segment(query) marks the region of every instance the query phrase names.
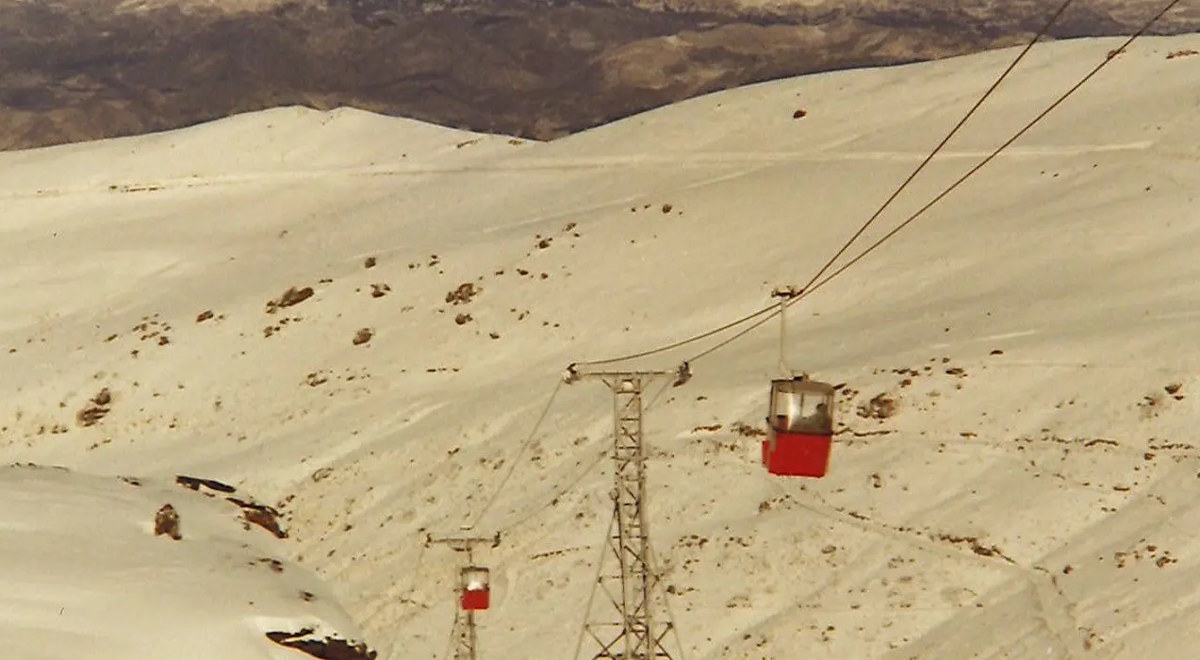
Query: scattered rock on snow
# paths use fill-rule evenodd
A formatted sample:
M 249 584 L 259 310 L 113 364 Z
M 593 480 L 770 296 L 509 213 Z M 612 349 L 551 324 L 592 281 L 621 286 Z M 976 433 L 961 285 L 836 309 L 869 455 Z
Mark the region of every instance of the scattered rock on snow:
M 92 398 L 84 408 L 77 412 L 76 418 L 79 425 L 84 427 L 88 427 L 96 424 L 108 414 L 112 400 L 112 396 L 108 388 L 104 388 Z
M 165 504 L 156 512 L 154 522 L 154 532 L 155 536 L 162 535 L 167 535 L 175 540 L 181 540 L 181 534 L 179 528 L 179 516 L 171 504 Z
M 739 421 L 733 423 L 730 428 L 734 432 L 743 437 L 754 437 L 767 435 L 767 431 L 746 424 Z
M 445 302 L 457 305 L 461 303 L 463 304 L 468 303 L 477 295 L 481 292 L 481 288 L 474 283 L 467 282 L 460 285 L 455 289 L 447 293 L 445 298 Z
M 274 573 L 282 573 L 284 570 L 284 565 L 279 559 L 264 557 L 250 563 L 253 565 L 259 564 L 268 566 Z
M 312 657 L 324 660 L 375 660 L 377 653 L 367 647 L 365 643 L 351 644 L 344 640 L 333 637 L 327 636 L 322 640 L 312 637 L 314 630 L 310 628 L 305 628 L 297 632 L 292 633 L 280 631 L 265 632 L 266 637 L 276 644 L 300 651 Z
M 291 287 L 278 298 L 270 301 L 266 305 L 266 312 L 270 314 L 274 313 L 279 309 L 293 306 L 302 302 L 313 296 L 314 292 L 311 287 L 305 287 L 301 289 Z
M 278 520 L 280 513 L 272 507 L 242 500 L 237 498 L 229 497 L 228 501 L 242 508 L 246 530 L 250 524 L 255 524 L 265 529 L 278 538 L 287 538 L 288 534 L 280 526 Z
M 311 387 L 316 387 L 325 383 L 328 382 L 328 376 L 320 372 L 311 372 L 305 376 L 305 384 Z
M 235 492 L 237 488 L 216 480 L 202 478 L 192 477 L 184 475 L 176 475 L 175 482 L 180 485 L 198 492 L 201 486 L 220 492 L 227 493 Z
M 872 398 L 869 402 L 860 404 L 857 409 L 858 416 L 866 418 L 883 419 L 889 418 L 895 414 L 897 405 L 895 400 L 889 397 L 885 394 L 881 393 Z
M 321 481 L 329 477 L 333 472 L 333 467 L 326 466 L 314 471 L 311 476 L 312 481 L 317 482 Z

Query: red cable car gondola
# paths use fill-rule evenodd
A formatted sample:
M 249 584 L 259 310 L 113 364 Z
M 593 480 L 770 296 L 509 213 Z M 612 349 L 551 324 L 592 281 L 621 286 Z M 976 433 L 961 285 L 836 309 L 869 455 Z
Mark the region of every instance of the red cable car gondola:
M 465 611 L 476 611 L 489 609 L 490 602 L 489 570 L 483 567 L 471 566 L 462 569 L 460 576 L 461 608 Z
M 767 421 L 768 433 L 762 444 L 762 462 L 771 474 L 784 476 L 824 477 L 828 469 L 833 435 L 833 408 L 834 388 L 827 383 L 810 380 L 804 376 L 794 378 L 772 380 Z
M 805 375 L 771 381 L 767 421 L 767 436 L 761 443 L 761 461 L 771 474 L 785 476 L 823 477 L 828 470 L 833 432 L 833 408 L 835 388 L 827 383 L 811 380 Z M 775 289 L 771 296 L 779 298 L 780 336 L 780 366 L 784 373 L 795 374 L 787 368 L 786 353 L 786 311 L 789 301 L 800 296 L 803 290 L 789 286 Z

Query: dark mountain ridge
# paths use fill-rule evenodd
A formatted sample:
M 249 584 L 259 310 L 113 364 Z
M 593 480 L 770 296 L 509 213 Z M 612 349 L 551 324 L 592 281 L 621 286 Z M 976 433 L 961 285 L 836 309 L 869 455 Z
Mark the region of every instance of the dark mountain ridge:
M 164 130 L 262 108 L 295 104 L 324 109 L 345 105 L 463 128 L 546 140 L 702 93 L 775 78 L 835 69 L 926 60 L 1021 43 L 1040 27 L 1059 3 L 1045 0 L 894 3 L 875 1 L 758 6 L 723 0 L 644 2 L 633 0 L 448 0 L 441 2 L 365 0 L 246 0 L 236 1 L 0 0 L 0 149 L 13 149 Z M 1050 34 L 1055 38 L 1126 34 L 1155 12 L 1158 2 L 1083 2 L 1067 13 Z M 1185 7 L 1169 13 L 1151 33 L 1175 34 L 1200 30 L 1200 8 Z

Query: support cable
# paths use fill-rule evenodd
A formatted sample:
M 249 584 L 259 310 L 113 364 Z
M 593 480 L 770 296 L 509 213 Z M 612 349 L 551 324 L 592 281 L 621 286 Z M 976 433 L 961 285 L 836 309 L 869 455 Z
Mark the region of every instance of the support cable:
M 542 410 L 535 424 L 517 453 L 513 458 L 509 467 L 499 484 L 478 514 L 466 529 L 474 529 L 495 503 L 513 475 L 521 457 L 532 443 L 546 418 L 563 384 L 562 380 L 558 378 L 558 382 Z
M 612 358 L 578 362 L 577 365 L 596 366 L 642 358 L 658 354 L 696 342 L 731 329 L 773 310 L 777 306 L 773 305 L 747 315 L 714 329 L 657 348 Z
M 1178 4 L 1181 0 L 1172 0 L 1116 49 L 1063 94 L 1012 136 L 943 191 L 901 223 L 842 266 L 804 290 L 799 295 L 784 302 L 782 307 L 789 307 L 817 290 L 858 262 L 912 223 L 1023 136 L 1097 74 L 1115 58 L 1115 53 L 1121 53 L 1164 15 Z M 777 315 L 781 308 L 773 305 L 773 313 L 730 337 L 690 358 L 686 362 L 691 363 L 712 353 L 753 331 Z
M 451 660 L 451 653 L 454 649 L 456 632 L 458 632 L 458 628 L 460 617 L 460 613 L 456 607 L 454 622 L 451 629 L 444 652 L 441 657 L 445 660 Z
M 514 529 L 524 524 L 552 506 L 562 497 L 572 490 L 606 459 L 610 457 L 610 450 L 606 448 L 596 454 L 594 459 L 574 478 L 569 481 L 566 486 L 556 491 L 554 497 L 545 505 L 539 509 L 516 521 L 508 524 L 500 530 L 508 535 Z M 643 409 L 643 413 L 648 412 L 668 389 L 671 383 L 668 379 Z M 611 441 L 613 436 L 609 435 L 606 440 Z
M 670 600 L 670 595 L 665 588 L 661 587 L 662 575 L 654 561 L 656 554 L 651 546 L 648 554 L 651 560 L 651 565 L 656 577 L 656 586 L 659 590 L 668 616 L 673 623 L 677 621 L 674 615 Z M 687 660 L 687 653 L 678 630 L 679 625 L 672 625 L 672 634 L 679 649 L 680 655 L 680 660 Z
M 1065 0 L 1059 8 L 1027 44 L 1019 54 L 941 141 L 856 232 L 817 272 L 800 291 L 805 291 L 826 272 L 883 213 L 891 204 L 926 167 L 977 111 L 1058 20 L 1074 0 Z M 612 358 L 578 362 L 579 365 L 595 366 L 637 359 L 663 353 L 710 337 L 748 322 L 776 309 L 776 305 L 771 305 L 711 330 L 656 348 Z
M 800 290 L 805 291 L 815 283 L 884 212 L 891 204 L 926 167 L 979 109 L 1031 50 L 1048 32 L 1074 0 L 1065 0 L 1057 10 L 1010 64 L 942 140 L 917 167 L 896 189 L 858 230 L 812 277 Z
M 578 660 L 586 634 L 588 621 L 594 601 L 595 594 L 600 583 L 600 578 L 602 571 L 604 558 L 610 549 L 606 542 L 611 536 L 613 527 L 616 521 L 616 516 L 612 516 L 604 538 L 605 542 L 600 544 L 600 554 L 597 560 L 596 569 L 592 582 L 592 588 L 589 594 L 585 611 L 581 624 L 574 652 L 571 656 L 573 660 Z

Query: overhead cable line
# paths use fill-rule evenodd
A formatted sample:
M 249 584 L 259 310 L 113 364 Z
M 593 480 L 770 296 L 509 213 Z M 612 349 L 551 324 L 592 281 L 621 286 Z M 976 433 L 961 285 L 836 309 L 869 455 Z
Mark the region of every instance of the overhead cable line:
M 1122 52 L 1164 15 L 1178 4 L 1181 0 L 1172 0 L 1123 43 L 1057 99 L 1008 139 L 943 191 L 897 226 L 873 243 L 852 259 L 825 277 L 806 288 L 798 295 L 782 303 L 782 307 L 789 307 L 820 288 L 858 262 L 921 216 L 1024 135 L 1109 64 L 1118 53 Z M 773 313 L 717 344 L 688 359 L 687 363 L 691 363 L 714 352 L 751 332 L 776 316 L 781 306 L 775 305 L 770 308 Z
M 510 464 L 509 468 L 492 494 L 483 507 L 466 529 L 472 529 L 476 527 L 497 501 L 513 475 L 521 457 L 536 437 L 538 432 L 545 421 L 564 383 L 560 377 L 556 386 L 547 400 L 536 422 Z M 556 500 L 570 490 L 607 457 L 607 450 L 604 451 L 575 479 L 568 484 L 567 488 L 557 493 L 554 499 Z M 666 390 L 670 382 L 668 381 L 658 390 L 645 407 L 647 411 L 653 407 Z M 506 531 L 524 522 L 527 518 L 507 526 L 501 531 Z
M 778 307 L 772 305 L 711 330 L 664 346 L 618 357 L 587 361 L 581 361 L 575 364 L 586 366 L 596 366 L 631 360 L 658 354 L 696 342 L 731 329 L 773 310 Z
M 509 534 L 514 529 L 524 524 L 555 504 L 558 500 L 577 486 L 611 454 L 611 448 L 606 448 L 602 451 L 597 452 L 592 460 L 578 475 L 573 478 L 563 487 L 556 490 L 554 495 L 547 504 L 523 517 L 507 524 L 499 530 Z M 668 379 L 659 389 L 646 405 L 643 412 L 647 412 L 652 409 L 671 384 Z M 608 434 L 607 440 L 612 441 L 612 435 Z
M 559 378 L 557 384 L 547 401 L 532 429 L 513 458 L 506 473 L 493 493 L 473 520 L 465 529 L 474 529 L 495 503 L 512 476 L 521 457 L 527 449 L 531 445 L 548 414 L 563 384 Z
M 585 615 L 581 623 L 574 652 L 571 656 L 572 660 L 578 660 L 582 649 L 586 634 L 587 626 L 587 619 L 591 612 L 597 590 L 594 586 L 589 593 L 586 606 L 584 611 Z M 599 583 L 603 567 L 603 560 L 609 549 L 607 545 L 602 543 L 599 547 L 601 551 L 596 563 L 595 572 L 591 584 L 595 585 Z M 605 535 L 606 539 L 611 537 L 613 527 L 616 521 L 615 516 L 610 519 L 609 526 Z
M 1002 83 L 1031 50 L 1048 32 L 1074 0 L 1066 0 L 1025 46 L 1017 56 L 941 141 L 883 203 L 875 212 L 857 231 L 812 277 L 801 289 L 802 292 L 812 286 L 883 213 L 908 186 L 932 161 Z
M 875 221 L 925 168 L 976 112 L 1023 59 L 1037 42 L 1048 32 L 1074 0 L 1065 1 L 1003 72 L 942 140 L 857 231 L 813 276 L 801 291 L 805 291 L 828 270 Z M 663 353 L 719 334 L 753 320 L 765 314 L 779 310 L 776 305 L 770 305 L 719 327 L 660 347 L 612 358 L 577 362 L 583 366 L 595 366 L 637 359 Z M 755 328 L 775 315 L 771 315 L 750 327 Z

